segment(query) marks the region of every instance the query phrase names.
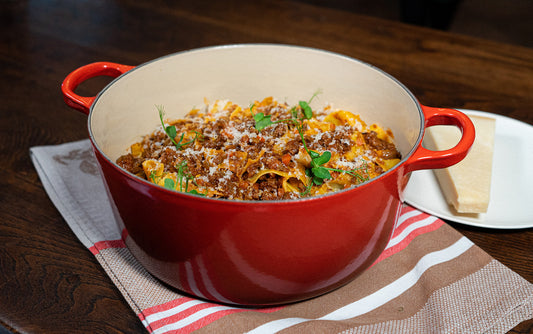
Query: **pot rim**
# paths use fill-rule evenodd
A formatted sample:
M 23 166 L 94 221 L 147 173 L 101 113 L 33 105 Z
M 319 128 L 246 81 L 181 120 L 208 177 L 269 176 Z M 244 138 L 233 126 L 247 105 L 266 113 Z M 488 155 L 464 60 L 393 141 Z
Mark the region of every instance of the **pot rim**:
M 406 86 L 393 76 L 376 66 L 352 57 L 335 52 L 317 48 L 285 44 L 267 43 L 237 43 L 235 44 L 229 44 L 203 47 L 180 51 L 159 57 L 148 61 L 137 66 L 115 78 L 110 82 L 98 93 L 90 107 L 87 119 L 89 137 L 94 150 L 100 154 L 112 167 L 132 181 L 136 182 L 140 182 L 146 186 L 158 191 L 166 192 L 168 194 L 186 199 L 245 206 L 254 205 L 284 205 L 292 203 L 297 203 L 322 200 L 324 198 L 329 198 L 347 195 L 352 192 L 365 187 L 374 182 L 376 182 L 400 169 L 413 154 L 421 144 L 425 129 L 424 127 L 425 117 L 422 107 L 412 92 Z M 391 80 L 406 92 L 414 103 L 417 109 L 419 117 L 419 132 L 416 141 L 407 154 L 403 155 L 399 163 L 384 173 L 362 183 L 348 188 L 325 194 L 296 199 L 274 200 L 241 200 L 217 198 L 211 198 L 172 190 L 159 186 L 126 171 L 116 164 L 98 145 L 92 131 L 92 119 L 93 109 L 102 95 L 116 82 L 126 76 L 144 67 L 161 60 L 186 54 L 212 50 L 246 48 L 258 48 L 256 47 L 269 48 L 276 47 L 274 48 L 296 49 L 325 54 L 352 62 L 356 62 L 366 66 L 378 72 Z

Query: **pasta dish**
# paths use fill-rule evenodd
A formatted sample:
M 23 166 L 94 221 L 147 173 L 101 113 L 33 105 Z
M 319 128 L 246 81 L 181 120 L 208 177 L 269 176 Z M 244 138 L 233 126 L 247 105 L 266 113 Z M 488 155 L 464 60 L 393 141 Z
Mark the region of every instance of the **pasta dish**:
M 260 101 L 256 101 L 247 108 L 225 100 L 205 101 L 203 108 L 193 108 L 183 119 L 167 120 L 162 106 L 158 106 L 161 125 L 140 141 L 131 145 L 129 153 L 118 158 L 116 162 L 122 168 L 151 182 L 170 189 L 209 197 L 242 200 L 267 200 L 294 199 L 329 193 L 360 184 L 387 171 L 399 162 L 401 157 L 394 144 L 392 132 L 375 124 L 368 126 L 354 113 L 339 109 L 334 109 L 329 105 L 319 110 L 311 110 L 310 101 L 300 101 L 295 107 L 268 97 Z

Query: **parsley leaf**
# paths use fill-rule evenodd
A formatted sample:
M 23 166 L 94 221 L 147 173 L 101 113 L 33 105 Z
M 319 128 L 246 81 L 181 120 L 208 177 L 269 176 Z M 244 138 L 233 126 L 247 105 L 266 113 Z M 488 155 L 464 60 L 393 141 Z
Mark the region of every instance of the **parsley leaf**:
M 255 125 L 256 130 L 260 131 L 269 126 L 273 124 L 274 124 L 271 119 L 271 115 L 263 115 L 265 114 L 261 112 L 254 115 Z
M 175 182 L 171 179 L 170 178 L 166 178 L 164 181 L 164 187 L 171 190 L 175 190 L 176 188 Z
M 310 153 L 311 159 L 312 157 L 312 163 L 311 161 L 312 166 L 317 167 L 322 165 L 328 162 L 331 158 L 331 156 L 332 156 L 330 151 L 326 151 L 321 154 L 321 155 L 313 151 L 309 151 L 315 153 L 313 154 Z
M 315 178 L 319 178 L 323 180 L 326 179 L 330 179 L 331 177 L 331 175 L 328 169 L 322 166 L 318 166 L 320 167 L 313 167 L 311 170 L 311 171 Z
M 303 114 L 305 119 L 311 119 L 313 115 L 313 113 L 311 108 L 307 102 L 303 101 L 299 101 L 299 105 L 302 109 Z

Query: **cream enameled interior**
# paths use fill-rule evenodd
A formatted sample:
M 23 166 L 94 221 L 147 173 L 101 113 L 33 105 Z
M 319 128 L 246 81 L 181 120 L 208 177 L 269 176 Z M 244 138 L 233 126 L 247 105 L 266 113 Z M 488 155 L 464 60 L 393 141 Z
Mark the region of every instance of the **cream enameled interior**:
M 330 102 L 336 107 L 358 113 L 367 124 L 376 123 L 392 130 L 395 135 L 396 144 L 404 157 L 414 148 L 421 131 L 421 113 L 413 96 L 396 81 L 381 71 L 361 62 L 329 52 L 306 48 L 276 45 L 236 45 L 201 49 L 170 55 L 137 67 L 109 85 L 98 97 L 92 109 L 89 121 L 90 131 L 96 145 L 113 161 L 119 156 L 127 152 L 130 145 L 155 129 L 160 123 L 155 105 L 164 105 L 168 118 L 178 118 L 195 106 L 202 106 L 205 97 L 209 100 L 227 99 L 247 107 L 252 101 L 269 96 L 294 104 L 301 100 L 307 100 L 318 90 L 323 91 L 311 106 L 318 107 Z

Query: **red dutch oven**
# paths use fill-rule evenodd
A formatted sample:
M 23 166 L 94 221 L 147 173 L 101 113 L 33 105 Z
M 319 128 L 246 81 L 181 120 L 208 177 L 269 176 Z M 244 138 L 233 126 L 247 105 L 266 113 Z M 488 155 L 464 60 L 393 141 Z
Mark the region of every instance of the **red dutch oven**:
M 272 305 L 299 301 L 325 293 L 346 284 L 371 265 L 384 249 L 392 234 L 402 203 L 402 197 L 410 172 L 420 169 L 442 168 L 455 164 L 465 157 L 475 138 L 474 127 L 468 117 L 456 110 L 422 106 L 402 84 L 381 70 L 352 58 L 321 50 L 285 45 L 248 44 L 204 48 L 169 55 L 135 67 L 106 62 L 93 63 L 79 68 L 68 75 L 61 86 L 68 105 L 87 114 L 89 134 L 119 226 L 129 249 L 147 270 L 162 281 L 188 294 L 218 302 L 241 305 Z M 126 172 L 114 163 L 119 156 L 126 153 L 130 145 L 155 129 L 160 124 L 155 105 L 164 105 L 168 118 L 182 117 L 191 107 L 202 105 L 205 97 L 209 100 L 225 99 L 246 106 L 256 99 L 272 96 L 293 104 L 311 97 L 318 89 L 323 93 L 312 104 L 326 103 L 359 114 L 364 121 L 391 129 L 403 158 L 399 164 L 379 177 L 353 188 L 326 195 L 298 200 L 268 201 L 241 201 L 213 199 L 167 190 Z M 456 146 L 446 151 L 430 151 L 421 146 L 426 127 L 442 124 L 457 126 L 464 134 Z M 82 97 L 73 92 L 79 84 L 95 76 L 117 77 L 95 97 Z

